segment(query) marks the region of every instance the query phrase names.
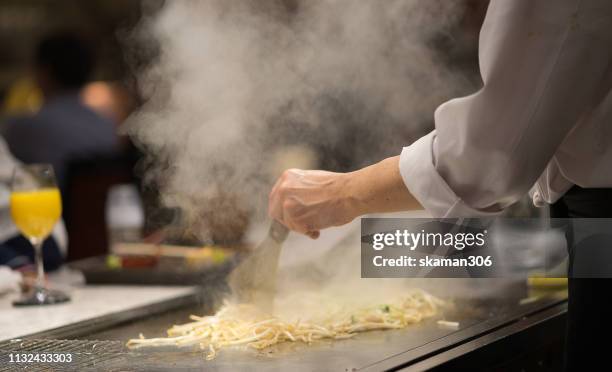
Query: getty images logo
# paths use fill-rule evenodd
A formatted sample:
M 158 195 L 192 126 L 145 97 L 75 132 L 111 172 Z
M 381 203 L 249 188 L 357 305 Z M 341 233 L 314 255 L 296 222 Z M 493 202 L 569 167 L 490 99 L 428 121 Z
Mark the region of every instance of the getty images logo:
M 392 232 L 374 234 L 372 245 L 373 249 L 379 251 L 385 248 L 390 247 L 408 248 L 413 251 L 418 247 L 438 247 L 443 246 L 448 247 L 452 247 L 458 250 L 473 247 L 480 247 L 484 246 L 486 242 L 487 230 L 479 233 L 433 233 L 422 230 L 419 232 L 412 232 L 405 230 L 396 230 Z

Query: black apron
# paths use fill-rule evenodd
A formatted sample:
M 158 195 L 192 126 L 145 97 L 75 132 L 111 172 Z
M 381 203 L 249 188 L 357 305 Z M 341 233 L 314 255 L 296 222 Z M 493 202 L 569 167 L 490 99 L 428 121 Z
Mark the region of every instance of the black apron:
M 612 332 L 612 279 L 588 278 L 569 278 L 568 289 L 568 314 L 565 362 L 567 371 L 597 371 L 612 370 L 610 349 L 609 345 Z M 557 202 L 551 206 L 551 218 L 612 218 L 612 189 L 584 189 L 576 186 L 571 189 Z M 574 254 L 570 249 L 570 271 Z M 572 246 L 572 236 L 568 235 L 568 246 Z

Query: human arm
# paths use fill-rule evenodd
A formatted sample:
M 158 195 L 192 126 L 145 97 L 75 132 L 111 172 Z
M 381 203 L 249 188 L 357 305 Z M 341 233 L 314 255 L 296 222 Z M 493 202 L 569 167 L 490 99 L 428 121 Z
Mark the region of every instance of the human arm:
M 400 169 L 407 187 L 434 217 L 471 217 L 498 214 L 525 195 L 538 179 L 544 177 L 547 184 L 560 187 L 556 192 L 561 194 L 570 186 L 570 182 L 549 182 L 563 178 L 543 173 L 547 165 L 555 162 L 555 155 L 567 136 L 578 123 L 589 119 L 589 111 L 600 102 L 609 89 L 612 77 L 610 44 L 612 40 L 612 3 L 603 1 L 564 0 L 556 2 L 554 7 L 547 3 L 525 0 L 509 1 L 494 1 L 490 4 L 480 37 L 479 54 L 483 87 L 473 95 L 448 101 L 435 111 L 435 130 L 404 149 L 400 159 Z
M 292 169 L 285 171 L 275 184 L 269 196 L 269 214 L 293 230 L 307 234 L 315 239 L 318 235 L 319 230 L 348 223 L 358 216 L 370 213 L 392 212 L 420 208 L 420 204 L 406 188 L 399 171 L 399 156 L 395 156 L 359 170 L 347 173 L 338 173 L 315 170 L 306 170 Z
M 435 114 L 435 130 L 404 149 L 398 161 L 399 174 L 406 188 L 402 194 L 394 193 L 399 182 L 382 182 L 390 179 L 374 171 L 361 170 L 350 176 L 321 173 L 321 184 L 308 190 L 319 195 L 310 196 L 310 202 L 302 203 L 307 187 L 300 191 L 299 197 L 292 197 L 297 187 L 285 182 L 278 182 L 270 197 L 270 215 L 300 232 L 315 231 L 323 227 L 341 225 L 364 213 L 391 211 L 381 207 L 393 207 L 396 211 L 420 204 L 435 217 L 470 217 L 497 214 L 521 198 L 538 179 L 567 135 L 578 122 L 586 117 L 590 108 L 602 99 L 612 79 L 612 26 L 612 3 L 601 0 L 559 0 L 552 8 L 549 3 L 525 0 L 491 2 L 481 34 L 479 53 L 483 87 L 473 95 L 449 101 L 439 107 Z M 367 195 L 378 194 L 368 206 L 347 196 L 355 193 L 343 191 L 345 182 L 353 177 L 359 179 L 360 197 L 368 201 Z M 388 169 L 383 161 L 370 169 Z M 316 174 L 307 172 L 301 175 L 307 178 Z

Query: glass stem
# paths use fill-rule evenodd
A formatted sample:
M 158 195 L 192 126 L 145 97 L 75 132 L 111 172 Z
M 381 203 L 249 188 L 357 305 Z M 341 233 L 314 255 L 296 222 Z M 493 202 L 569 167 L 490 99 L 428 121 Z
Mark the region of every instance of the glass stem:
M 44 270 L 42 253 L 43 239 L 32 239 L 31 244 L 33 245 L 35 256 L 35 263 L 37 270 L 36 289 L 41 289 L 45 288 L 45 283 Z

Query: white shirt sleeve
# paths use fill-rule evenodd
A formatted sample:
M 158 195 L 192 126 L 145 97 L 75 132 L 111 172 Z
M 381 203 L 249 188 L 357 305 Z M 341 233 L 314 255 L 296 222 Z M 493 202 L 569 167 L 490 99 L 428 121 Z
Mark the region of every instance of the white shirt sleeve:
M 436 217 L 474 216 L 496 214 L 525 195 L 544 171 L 565 137 L 601 94 L 601 83 L 611 65 L 612 0 L 559 0 L 552 3 L 527 0 L 493 0 L 490 5 L 480 34 L 479 57 L 483 87 L 474 95 L 445 102 L 435 112 L 435 130 L 403 150 L 400 159 L 400 172 L 408 189 L 425 208 Z

